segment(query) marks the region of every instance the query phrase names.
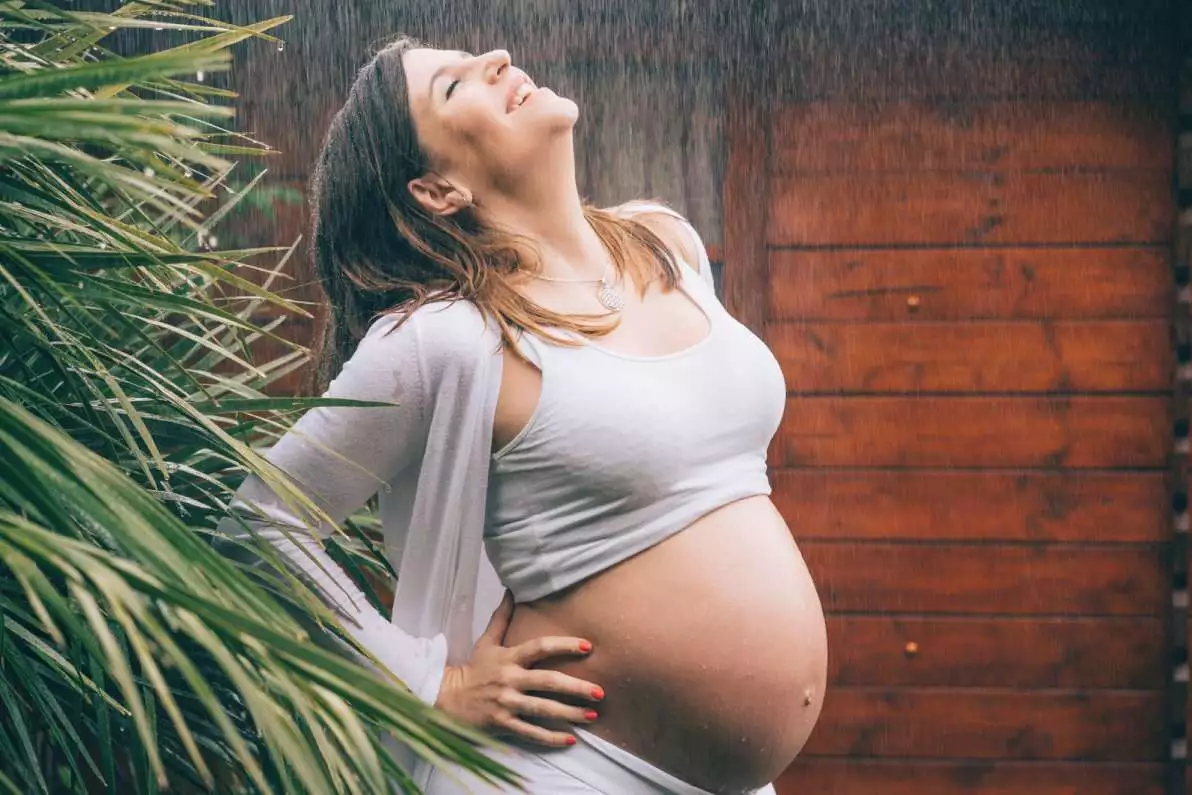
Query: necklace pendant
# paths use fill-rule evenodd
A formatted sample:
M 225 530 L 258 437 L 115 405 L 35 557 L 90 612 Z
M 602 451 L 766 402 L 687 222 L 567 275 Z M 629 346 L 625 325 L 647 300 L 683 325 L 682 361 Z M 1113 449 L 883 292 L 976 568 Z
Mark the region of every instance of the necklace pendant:
M 619 291 L 607 281 L 602 278 L 600 288 L 598 292 L 598 299 L 603 306 L 612 312 L 619 312 L 625 307 L 625 299 Z

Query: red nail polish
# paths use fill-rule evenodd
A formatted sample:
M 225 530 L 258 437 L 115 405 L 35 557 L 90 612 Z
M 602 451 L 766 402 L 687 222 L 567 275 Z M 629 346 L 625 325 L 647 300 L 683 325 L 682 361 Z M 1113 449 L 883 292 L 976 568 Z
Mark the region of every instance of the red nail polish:
M 597 687 L 593 689 L 592 694 L 593 698 L 597 700 L 602 700 L 605 694 L 602 688 Z
M 565 743 L 569 746 L 575 745 L 577 741 L 574 736 L 568 736 Z
M 591 710 L 587 710 L 584 714 L 585 719 L 589 721 L 595 721 L 598 717 L 598 712 Z
M 586 653 L 590 652 L 592 649 L 592 644 L 587 641 L 581 641 L 579 644 L 579 648 L 581 652 Z

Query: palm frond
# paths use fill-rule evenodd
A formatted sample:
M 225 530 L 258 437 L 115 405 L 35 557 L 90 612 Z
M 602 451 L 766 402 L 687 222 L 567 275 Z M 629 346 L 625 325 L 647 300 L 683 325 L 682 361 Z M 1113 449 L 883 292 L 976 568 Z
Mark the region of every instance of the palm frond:
M 0 331 L 10 343 L 0 350 L 0 706 L 0 792 L 47 793 L 194 791 L 380 793 L 415 789 L 381 742 L 391 733 L 434 762 L 459 764 L 494 782 L 515 780 L 481 751 L 489 740 L 424 705 L 391 676 L 365 664 L 330 610 L 274 557 L 272 570 L 251 572 L 218 553 L 212 537 L 236 486 L 250 472 L 264 479 L 315 522 L 327 517 L 259 454 L 303 411 L 317 405 L 368 405 L 269 395 L 270 384 L 305 364 L 309 352 L 285 335 L 285 320 L 310 313 L 272 290 L 294 249 L 292 240 L 270 249 L 211 251 L 205 244 L 248 191 L 224 195 L 235 157 L 269 150 L 229 127 L 228 90 L 185 78 L 228 68 L 228 48 L 249 38 L 266 38 L 286 17 L 239 26 L 192 12 L 210 2 L 141 0 L 107 13 L 74 11 L 45 0 L 0 1 Z M 345 536 L 337 549 L 349 569 L 387 567 L 365 536 Z M 161 51 L 136 54 L 120 43 L 148 28 L 171 42 Z M 267 338 L 285 353 L 262 361 L 254 345 Z M 346 530 L 376 523 L 366 510 Z

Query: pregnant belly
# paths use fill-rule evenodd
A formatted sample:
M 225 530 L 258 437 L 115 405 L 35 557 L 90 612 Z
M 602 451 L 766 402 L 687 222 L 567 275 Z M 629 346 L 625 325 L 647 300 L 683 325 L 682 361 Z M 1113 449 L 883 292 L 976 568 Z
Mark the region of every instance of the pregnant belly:
M 826 634 L 822 609 L 808 570 L 780 515 L 768 499 L 760 496 L 725 506 L 656 546 L 564 592 L 517 607 L 505 641 L 508 646 L 547 634 L 590 638 L 595 650 L 584 660 L 552 660 L 542 665 L 601 684 L 607 692 L 597 721 L 586 729 L 681 779 L 712 792 L 733 792 L 762 786 L 777 777 L 803 748 L 820 712 L 826 681 Z

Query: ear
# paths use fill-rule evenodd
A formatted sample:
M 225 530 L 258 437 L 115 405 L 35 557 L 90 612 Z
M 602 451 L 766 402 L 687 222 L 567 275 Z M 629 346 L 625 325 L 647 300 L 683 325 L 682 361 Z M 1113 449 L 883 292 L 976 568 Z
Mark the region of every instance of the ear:
M 456 186 L 437 174 L 429 173 L 408 182 L 408 187 L 413 197 L 425 210 L 435 215 L 451 215 L 473 204 L 472 193 L 465 188 Z

